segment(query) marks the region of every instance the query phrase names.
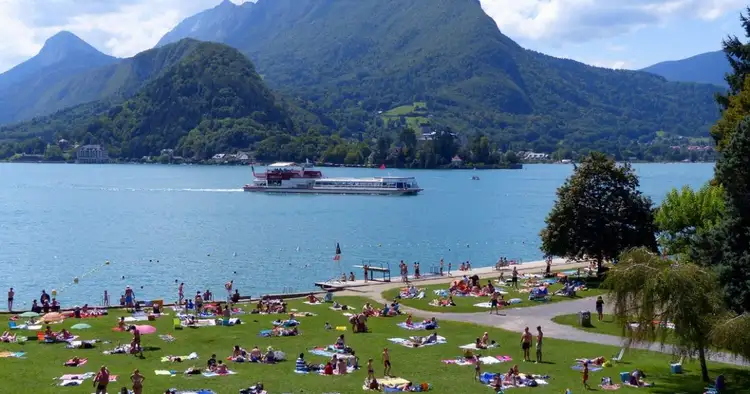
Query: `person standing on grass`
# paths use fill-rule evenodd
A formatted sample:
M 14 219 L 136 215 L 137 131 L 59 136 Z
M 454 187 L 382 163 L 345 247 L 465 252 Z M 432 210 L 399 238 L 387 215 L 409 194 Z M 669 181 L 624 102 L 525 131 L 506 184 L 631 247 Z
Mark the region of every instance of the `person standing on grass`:
M 514 266 L 512 272 L 512 283 L 513 287 L 518 288 L 518 274 L 517 267 Z
M 387 346 L 383 351 L 382 355 L 384 367 L 384 375 L 385 377 L 389 377 L 391 372 L 391 365 L 390 356 Z
M 536 363 L 542 363 L 542 351 L 543 337 L 543 333 L 540 325 L 537 327 L 536 348 Z
M 598 316 L 598 320 L 601 322 L 603 319 L 603 308 L 604 302 L 602 296 L 598 296 L 595 305 Z
M 142 375 L 141 375 L 138 369 L 135 369 L 133 373 L 130 377 L 132 384 L 133 394 L 142 394 L 143 386 L 143 382 L 146 378 Z
M 475 381 L 480 380 L 481 372 L 481 365 L 482 363 L 480 359 L 478 357 L 475 363 L 475 370 L 474 379 Z
M 97 373 L 93 380 L 93 384 L 96 388 L 95 394 L 107 394 L 107 387 L 110 380 L 110 373 L 106 367 L 106 366 L 102 365 L 100 369 Z
M 178 304 L 181 305 L 182 305 L 184 298 L 184 283 L 180 283 L 180 284 L 178 287 Z
M 373 359 L 369 359 L 368 362 L 367 366 L 368 370 L 367 371 L 368 375 L 367 380 L 371 382 L 375 380 L 374 370 L 373 363 Z
M 523 361 L 525 362 L 530 361 L 530 348 L 532 340 L 532 335 L 527 326 L 521 336 L 521 345 L 523 352 Z
M 582 382 L 584 387 L 588 390 L 590 390 L 590 388 L 588 382 L 589 374 L 588 361 L 585 361 L 583 365 L 582 378 Z
M 13 308 L 14 294 L 15 296 L 14 289 L 12 288 L 10 288 L 8 292 L 8 311 L 11 312 L 12 312 Z
M 442 257 L 440 260 L 439 272 L 440 276 L 443 276 L 444 270 L 444 260 Z M 450 268 L 449 271 L 450 273 Z
M 489 314 L 492 314 L 493 309 L 497 315 L 498 313 L 499 315 L 498 302 L 498 291 L 497 293 L 496 291 L 492 293 L 491 297 Z

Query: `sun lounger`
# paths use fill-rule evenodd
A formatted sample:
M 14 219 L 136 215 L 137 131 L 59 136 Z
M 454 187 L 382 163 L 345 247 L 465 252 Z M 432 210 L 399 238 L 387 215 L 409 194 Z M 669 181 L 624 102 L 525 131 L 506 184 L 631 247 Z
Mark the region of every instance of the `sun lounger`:
M 615 356 L 611 358 L 611 362 L 612 361 L 616 363 L 622 362 L 622 358 L 624 357 L 625 348 L 621 348 L 620 352 Z

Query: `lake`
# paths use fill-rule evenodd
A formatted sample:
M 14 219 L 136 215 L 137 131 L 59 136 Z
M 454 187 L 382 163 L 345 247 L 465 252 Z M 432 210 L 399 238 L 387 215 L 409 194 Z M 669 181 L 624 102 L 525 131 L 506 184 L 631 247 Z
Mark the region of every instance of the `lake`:
M 243 296 L 313 289 L 313 282 L 325 280 L 366 260 L 397 267 L 398 261 L 420 262 L 424 273 L 441 258 L 456 265 L 469 259 L 474 267 L 493 265 L 500 256 L 527 261 L 541 259 L 538 234 L 555 199 L 555 192 L 572 170 L 571 165 L 528 165 L 522 170 L 448 171 L 321 168 L 326 176 L 411 175 L 425 188 L 423 195 L 409 197 L 316 195 L 268 195 L 244 193 L 240 187 L 252 179 L 249 167 L 126 165 L 1 164 L 0 175 L 0 289 L 16 288 L 16 306 L 27 305 L 44 290 L 56 289 L 63 305 L 101 302 L 102 292 L 107 289 L 114 304 L 127 284 L 134 287 L 138 299 L 176 299 L 176 281 L 184 282 L 186 295 L 208 288 L 220 296 L 225 282 L 232 278 Z M 642 190 L 658 202 L 670 188 L 687 184 L 698 188 L 713 176 L 713 164 L 635 164 Z M 337 241 L 342 249 L 341 269 L 332 261 Z M 476 173 L 482 180 L 469 180 Z

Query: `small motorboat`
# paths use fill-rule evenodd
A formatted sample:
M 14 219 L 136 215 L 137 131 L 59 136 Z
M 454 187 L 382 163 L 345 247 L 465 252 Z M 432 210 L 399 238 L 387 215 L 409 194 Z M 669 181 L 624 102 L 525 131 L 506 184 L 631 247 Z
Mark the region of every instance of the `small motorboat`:
M 477 176 L 472 176 L 471 179 L 474 180 L 479 180 L 481 179 Z

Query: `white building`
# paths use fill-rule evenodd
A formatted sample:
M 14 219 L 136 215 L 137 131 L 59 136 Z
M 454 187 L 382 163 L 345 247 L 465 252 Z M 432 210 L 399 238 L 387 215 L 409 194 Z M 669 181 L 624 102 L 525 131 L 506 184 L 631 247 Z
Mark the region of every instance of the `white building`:
M 108 151 L 102 146 L 97 144 L 98 145 L 84 145 L 79 147 L 76 152 L 76 159 L 77 163 L 109 163 L 110 160 L 108 155 Z

